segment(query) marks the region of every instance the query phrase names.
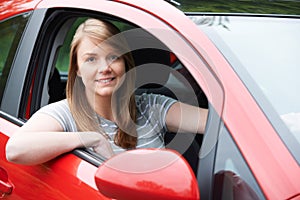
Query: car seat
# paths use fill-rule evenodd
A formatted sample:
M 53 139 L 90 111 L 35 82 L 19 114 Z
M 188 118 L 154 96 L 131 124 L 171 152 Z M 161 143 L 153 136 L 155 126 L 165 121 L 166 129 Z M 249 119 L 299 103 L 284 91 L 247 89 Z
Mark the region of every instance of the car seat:
M 137 70 L 136 76 L 136 80 L 138 87 L 135 92 L 136 94 L 149 93 L 160 94 L 177 99 L 176 95 L 167 87 L 165 86 L 169 79 L 171 70 L 161 70 L 162 66 L 166 67 L 167 66 L 171 68 L 170 52 L 166 50 L 158 49 L 154 49 L 148 48 L 146 49 L 141 49 L 133 51 L 132 52 L 136 67 L 142 66 L 146 66 L 141 70 Z M 174 149 L 183 155 L 183 156 L 188 162 L 196 175 L 197 172 L 198 164 L 199 160 L 199 156 L 198 156 L 202 142 L 203 135 L 201 134 L 188 133 L 178 134 L 170 132 L 167 132 L 164 137 L 164 140 L 166 148 Z M 148 84 L 140 84 L 144 82 Z
M 49 76 L 48 87 L 48 91 L 49 99 L 48 103 L 52 103 L 63 99 L 65 98 L 65 89 L 63 86 L 58 69 L 55 66 L 53 70 L 53 71 L 50 77 Z

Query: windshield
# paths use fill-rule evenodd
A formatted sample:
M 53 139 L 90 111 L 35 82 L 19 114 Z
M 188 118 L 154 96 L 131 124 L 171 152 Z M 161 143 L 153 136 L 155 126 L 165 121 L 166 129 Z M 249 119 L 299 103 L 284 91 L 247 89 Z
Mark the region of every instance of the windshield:
M 168 0 L 175 3 L 172 4 L 177 6 L 177 8 L 185 12 L 202 12 L 225 13 L 239 13 L 274 14 L 296 15 L 300 15 L 300 0 L 246 0 L 248 1 L 242 0 L 225 0 L 227 1 L 221 0 L 200 0 L 202 1 L 196 0 Z
M 300 143 L 300 95 L 299 91 L 300 81 L 300 36 L 300 18 L 294 18 L 257 17 L 227 16 L 191 16 L 191 19 L 205 32 L 221 51 L 249 90 L 271 122 L 274 127 L 299 163 L 300 163 L 300 155 L 299 151 Z

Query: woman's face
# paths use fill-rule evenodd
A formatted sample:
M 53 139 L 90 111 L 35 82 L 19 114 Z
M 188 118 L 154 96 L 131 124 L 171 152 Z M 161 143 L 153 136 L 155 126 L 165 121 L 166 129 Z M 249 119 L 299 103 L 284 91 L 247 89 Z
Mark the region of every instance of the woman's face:
M 88 37 L 84 37 L 79 45 L 77 54 L 77 58 L 78 68 L 77 75 L 81 77 L 84 84 L 86 88 L 86 94 L 92 98 L 96 95 L 103 97 L 111 97 L 112 93 L 118 87 L 121 82 L 121 78 L 125 72 L 125 62 L 123 58 L 119 55 L 118 51 L 108 44 L 103 43 L 97 44 Z

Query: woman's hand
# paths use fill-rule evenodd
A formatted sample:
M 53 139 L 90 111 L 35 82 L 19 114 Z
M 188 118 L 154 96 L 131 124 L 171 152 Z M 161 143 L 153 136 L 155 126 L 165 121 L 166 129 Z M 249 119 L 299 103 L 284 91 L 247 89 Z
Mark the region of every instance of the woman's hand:
M 93 147 L 94 151 L 99 154 L 103 156 L 108 159 L 109 158 L 113 156 L 114 154 L 113 150 L 110 143 L 109 142 L 104 136 L 100 134 L 102 136 L 101 139 L 96 146 Z
M 83 146 L 87 148 L 92 147 L 95 152 L 105 157 L 105 158 L 109 158 L 114 155 L 112 148 L 109 142 L 101 133 L 95 132 L 77 132 L 80 140 Z

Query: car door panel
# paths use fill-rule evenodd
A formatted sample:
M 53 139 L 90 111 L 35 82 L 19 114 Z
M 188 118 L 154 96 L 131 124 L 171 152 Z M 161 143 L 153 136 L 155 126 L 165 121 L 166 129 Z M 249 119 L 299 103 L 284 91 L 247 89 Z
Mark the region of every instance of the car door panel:
M 6 161 L 5 154 L 5 146 L 8 139 L 19 126 L 7 120 L 0 118 L 0 145 L 1 151 L 0 158 L 0 167 L 7 171 L 8 175 L 9 183 L 11 183 L 13 187 L 11 194 L 5 195 L 12 199 L 82 199 L 86 198 L 91 199 L 105 199 L 105 197 L 100 194 L 97 189 L 94 182 L 94 173 L 98 170 L 96 166 L 92 165 L 72 154 L 63 155 L 49 162 L 40 165 L 28 166 L 14 164 Z

